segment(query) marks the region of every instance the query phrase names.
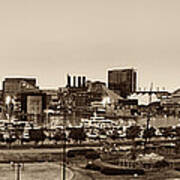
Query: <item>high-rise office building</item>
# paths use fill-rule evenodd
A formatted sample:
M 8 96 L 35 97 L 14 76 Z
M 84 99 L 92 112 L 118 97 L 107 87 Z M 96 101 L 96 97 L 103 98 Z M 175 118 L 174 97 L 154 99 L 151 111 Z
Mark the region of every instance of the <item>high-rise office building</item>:
M 121 96 L 125 98 L 132 93 L 136 91 L 136 90 L 137 72 L 133 68 L 131 69 L 119 69 L 109 70 L 108 73 L 108 88 L 116 93 Z

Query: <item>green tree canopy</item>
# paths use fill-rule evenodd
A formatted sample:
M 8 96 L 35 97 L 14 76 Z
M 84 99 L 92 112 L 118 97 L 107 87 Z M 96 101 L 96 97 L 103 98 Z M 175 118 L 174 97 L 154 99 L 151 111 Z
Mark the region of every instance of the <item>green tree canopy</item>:
M 140 126 L 132 126 L 126 129 L 126 137 L 130 139 L 134 139 L 140 136 L 141 129 Z
M 80 142 L 85 140 L 86 139 L 86 135 L 84 129 L 82 128 L 73 128 L 75 129 L 71 129 L 69 136 L 69 138 L 70 138 L 76 141 L 80 141 Z

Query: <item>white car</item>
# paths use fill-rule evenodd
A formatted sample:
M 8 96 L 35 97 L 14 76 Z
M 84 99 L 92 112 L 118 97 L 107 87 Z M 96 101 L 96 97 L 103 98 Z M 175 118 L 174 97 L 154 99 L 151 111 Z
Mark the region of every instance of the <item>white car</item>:
M 99 135 L 99 138 L 102 139 L 107 139 L 107 135 Z
M 98 138 L 98 135 L 96 134 L 87 133 L 87 137 L 91 139 L 95 139 Z
M 23 132 L 23 139 L 29 139 L 30 138 L 29 133 L 25 132 L 24 134 Z

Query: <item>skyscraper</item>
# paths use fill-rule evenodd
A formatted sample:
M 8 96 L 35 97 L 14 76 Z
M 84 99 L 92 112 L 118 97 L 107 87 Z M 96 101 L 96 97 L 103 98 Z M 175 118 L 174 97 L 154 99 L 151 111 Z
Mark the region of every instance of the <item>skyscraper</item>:
M 125 98 L 132 93 L 136 91 L 137 71 L 136 73 L 135 69 L 131 68 L 132 69 L 119 69 L 109 70 L 108 73 L 108 87 L 111 91 L 112 90 L 119 95 Z

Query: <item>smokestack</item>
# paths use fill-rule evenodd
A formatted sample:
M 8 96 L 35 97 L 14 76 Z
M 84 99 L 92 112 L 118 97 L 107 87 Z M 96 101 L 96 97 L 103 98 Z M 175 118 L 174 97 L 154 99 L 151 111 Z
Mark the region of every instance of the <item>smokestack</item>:
M 78 76 L 78 87 L 81 87 L 81 76 Z
M 76 87 L 76 76 L 73 76 L 73 87 Z
M 84 75 L 82 78 L 82 86 L 85 87 L 86 85 L 86 77 Z
M 71 87 L 71 78 L 69 74 L 67 76 L 67 87 Z

